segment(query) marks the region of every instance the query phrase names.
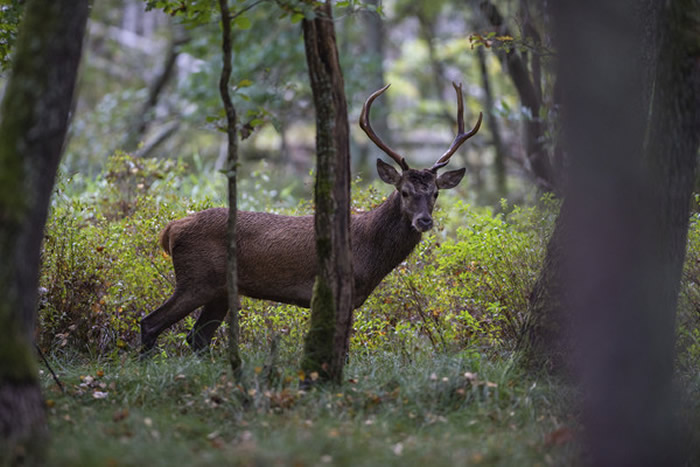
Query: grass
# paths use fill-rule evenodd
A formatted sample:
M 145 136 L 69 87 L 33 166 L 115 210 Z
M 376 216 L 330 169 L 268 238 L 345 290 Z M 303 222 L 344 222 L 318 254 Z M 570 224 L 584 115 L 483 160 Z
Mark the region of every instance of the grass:
M 440 355 L 423 352 L 409 361 L 387 352 L 354 358 L 347 364 L 344 385 L 300 391 L 298 387 L 299 376 L 295 362 L 277 362 L 272 366 L 264 364 L 270 357 L 262 353 L 244 356 L 247 362 L 241 384 L 233 381 L 223 355 L 171 357 L 158 357 L 146 363 L 130 358 L 89 363 L 73 357 L 54 357 L 52 363 L 68 391 L 61 393 L 45 369 L 42 374 L 52 436 L 47 463 L 55 466 L 202 465 L 425 465 L 562 465 L 574 458 L 576 449 L 564 434 L 574 426 L 572 420 L 564 417 L 558 388 L 526 376 L 510 359 L 487 359 L 477 354 Z

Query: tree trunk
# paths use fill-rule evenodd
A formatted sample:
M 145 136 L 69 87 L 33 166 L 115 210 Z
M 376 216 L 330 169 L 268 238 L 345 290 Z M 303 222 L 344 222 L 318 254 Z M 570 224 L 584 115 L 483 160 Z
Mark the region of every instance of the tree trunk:
M 131 152 L 136 152 L 146 135 L 150 125 L 154 119 L 155 111 L 164 90 L 174 74 L 176 69 L 177 59 L 184 44 L 189 41 L 190 37 L 186 33 L 181 25 L 175 25 L 173 28 L 173 37 L 170 41 L 164 62 L 156 77 L 150 85 L 147 99 L 142 105 L 138 113 L 134 116 L 128 133 L 122 145 L 123 150 Z M 143 157 L 146 151 L 138 151 L 137 156 Z M 166 138 L 173 133 L 162 133 Z
M 495 157 L 494 167 L 497 191 L 499 196 L 503 197 L 507 196 L 505 157 L 499 122 L 494 113 L 494 103 L 486 61 L 485 52 L 481 46 L 477 50 L 477 56 L 479 63 L 484 93 L 484 109 L 486 113 L 486 121 L 492 135 Z
M 219 84 L 219 88 L 227 119 L 227 158 L 226 173 L 228 180 L 228 196 L 229 210 L 227 234 L 227 282 L 228 298 L 229 358 L 234 376 L 240 376 L 242 363 L 239 351 L 238 293 L 237 271 L 236 230 L 237 206 L 237 169 L 238 165 L 237 136 L 237 114 L 231 99 L 229 89 L 229 83 L 232 69 L 231 58 L 232 49 L 231 28 L 231 20 L 227 0 L 218 0 L 222 18 L 222 55 L 223 65 Z
M 544 143 L 547 127 L 539 116 L 542 105 L 541 96 L 539 89 L 539 82 L 535 82 L 528 69 L 527 65 L 515 49 L 508 51 L 497 48 L 496 52 L 507 70 L 515 87 L 523 107 L 529 109 L 531 116 L 524 121 L 524 134 L 526 155 L 533 175 L 538 186 L 545 191 L 560 191 L 558 175 L 554 170 L 552 159 Z M 502 16 L 495 5 L 490 0 L 480 0 L 480 10 L 486 21 L 495 28 L 500 35 L 512 35 L 506 26 Z
M 27 3 L 13 67 L 0 115 L 0 267 L 0 400 L 0 464 L 19 462 L 18 457 L 41 453 L 42 439 L 46 434 L 45 417 L 32 343 L 35 320 L 41 242 L 51 194 L 65 139 L 88 12 L 88 0 L 34 0 Z
M 317 372 L 321 378 L 340 383 L 349 343 L 349 336 L 352 324 L 352 306 L 353 284 L 349 230 L 350 215 L 349 211 L 350 195 L 349 132 L 343 78 L 338 56 L 330 2 L 317 6 L 315 20 L 303 20 L 304 41 L 316 115 L 317 171 L 315 189 L 315 226 L 319 273 L 316 279 L 312 300 L 310 329 L 306 337 L 302 368 L 309 374 Z
M 552 348 L 539 342 L 568 342 L 553 349 L 562 352 L 580 383 L 582 421 L 588 454 L 593 465 L 676 465 L 682 462 L 681 438 L 673 416 L 672 378 L 675 338 L 675 313 L 686 242 L 690 199 L 700 134 L 700 51 L 691 18 L 698 17 L 697 1 L 673 1 L 654 18 L 658 26 L 649 27 L 649 18 L 643 12 L 653 10 L 652 0 L 646 3 L 562 0 L 551 5 L 559 56 L 558 74 L 563 92 L 564 130 L 572 165 L 566 199 L 550 244 L 544 269 L 533 294 L 530 320 L 530 333 L 522 340 L 544 362 Z M 649 44 L 653 60 L 647 59 Z
M 375 11 L 364 10 L 359 13 L 366 32 L 363 37 L 363 42 L 364 53 L 371 59 L 367 72 L 366 89 L 363 95 L 368 95 L 386 84 L 383 62 L 385 51 L 385 30 L 382 17 Z M 381 135 L 385 142 L 391 147 L 392 143 L 391 132 L 389 131 L 388 118 L 390 111 L 389 101 L 384 101 L 383 105 L 373 111 L 373 126 L 377 134 Z M 368 175 L 373 174 L 374 160 L 385 154 L 373 144 L 368 142 L 362 146 L 359 156 L 355 152 L 355 167 L 371 169 Z M 366 3 L 379 7 L 379 0 L 370 0 Z
M 517 347 L 523 358 L 524 363 L 528 368 L 555 373 L 564 369 L 567 355 L 565 333 L 563 328 L 565 321 L 564 301 L 561 281 L 563 272 L 562 265 L 565 219 L 569 210 L 568 204 L 565 200 L 562 206 L 553 231 L 548 243 L 545 257 L 542 267 L 529 298 L 528 307 Z

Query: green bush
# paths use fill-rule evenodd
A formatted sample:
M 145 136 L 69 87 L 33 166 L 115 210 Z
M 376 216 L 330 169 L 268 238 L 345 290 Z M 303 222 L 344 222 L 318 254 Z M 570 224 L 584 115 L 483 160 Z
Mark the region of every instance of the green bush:
M 139 320 L 160 305 L 172 293 L 174 278 L 170 260 L 157 243 L 158 232 L 171 220 L 217 204 L 215 176 L 191 176 L 181 162 L 138 159 L 119 152 L 110 159 L 107 170 L 94 181 L 63 178 L 58 185 L 46 231 L 41 280 L 42 293 L 39 342 L 43 349 L 70 349 L 104 356 L 139 347 Z M 556 207 L 548 198 L 538 206 L 524 209 L 501 204 L 499 212 L 462 203 L 454 193 L 442 196 L 435 216 L 436 228 L 425 238 L 410 257 L 389 275 L 356 313 L 351 345 L 354 352 L 392 349 L 411 359 L 417 349 L 450 351 L 468 348 L 511 349 L 525 310 L 528 293 L 535 278 Z M 298 307 L 243 298 L 241 316 L 241 345 L 250 350 L 279 341 L 279 351 L 292 356 L 300 351 L 310 311 Z M 255 191 L 255 204 L 247 207 L 295 215 L 312 213 L 310 202 L 283 209 L 276 202 L 281 192 L 254 175 L 241 186 Z M 190 315 L 158 340 L 166 353 L 189 352 L 183 337 L 196 318 Z M 361 188 L 357 182 L 353 192 L 353 212 L 370 209 L 381 203 L 389 190 L 386 186 Z M 212 343 L 216 350 L 225 340 L 225 329 L 220 330 Z M 205 187 L 194 196 L 192 186 Z
M 370 350 L 380 345 L 396 346 L 407 355 L 417 348 L 428 346 L 436 350 L 456 350 L 468 347 L 499 350 L 513 348 L 527 305 L 527 298 L 536 277 L 556 210 L 556 203 L 546 197 L 539 206 L 522 209 L 514 206 L 508 214 L 494 213 L 492 209 L 467 205 L 454 198 L 448 199 L 441 198 L 442 209 L 437 214 L 438 225 L 435 231 L 426 237 L 411 256 L 385 279 L 357 314 L 353 343 L 358 347 Z M 451 220 L 446 221 L 443 215 L 448 210 Z M 510 209 L 504 202 L 501 207 L 504 212 Z M 454 236 L 445 234 L 454 230 Z
M 157 245 L 157 233 L 169 220 L 186 215 L 188 211 L 207 207 L 207 202 L 182 203 L 177 187 L 184 170 L 183 164 L 167 161 L 137 160 L 124 153 L 117 153 L 110 160 L 106 170 L 89 188 L 79 194 L 68 195 L 72 179 L 60 179 L 47 224 L 42 254 L 40 325 L 39 343 L 43 348 L 66 347 L 102 354 L 133 346 L 138 339 L 139 331 L 138 323 L 144 311 L 151 310 L 155 304 L 167 298 L 172 281 L 170 261 Z

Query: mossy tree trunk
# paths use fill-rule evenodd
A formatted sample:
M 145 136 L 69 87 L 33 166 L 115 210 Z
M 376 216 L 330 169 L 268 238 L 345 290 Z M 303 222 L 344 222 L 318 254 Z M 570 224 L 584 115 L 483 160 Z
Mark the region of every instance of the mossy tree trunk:
M 321 378 L 340 382 L 347 353 L 352 322 L 352 305 L 353 283 L 349 230 L 350 222 L 350 176 L 349 131 L 343 78 L 338 56 L 330 1 L 315 8 L 316 19 L 303 21 L 304 40 L 310 79 L 316 113 L 316 126 L 317 168 L 315 188 L 315 227 L 319 272 L 315 283 L 311 306 L 311 324 L 306 338 L 302 368 L 308 373 L 317 372 Z
M 219 84 L 219 88 L 227 119 L 227 158 L 226 173 L 228 181 L 228 191 L 229 213 L 227 235 L 228 248 L 227 253 L 227 282 L 229 311 L 228 315 L 229 341 L 229 359 L 234 375 L 239 375 L 242 363 L 239 351 L 238 293 L 237 272 L 236 229 L 237 207 L 237 168 L 238 164 L 237 131 L 237 114 L 231 99 L 229 89 L 229 83 L 232 70 L 231 58 L 232 50 L 231 17 L 228 5 L 228 0 L 218 0 L 222 18 L 222 45 L 223 65 Z
M 0 464 L 19 462 L 18 456 L 41 453 L 42 438 L 46 435 L 45 416 L 32 344 L 35 321 L 41 243 L 51 194 L 66 135 L 88 12 L 88 0 L 32 0 L 27 3 L 11 75 L 7 86 L 0 116 L 0 259 L 0 388 Z

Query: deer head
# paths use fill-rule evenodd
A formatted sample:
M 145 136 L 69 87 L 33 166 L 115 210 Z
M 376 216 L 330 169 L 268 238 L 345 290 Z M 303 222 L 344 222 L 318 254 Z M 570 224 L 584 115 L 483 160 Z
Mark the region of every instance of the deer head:
M 438 175 L 438 170 L 447 165 L 451 157 L 464 142 L 478 132 L 482 119 L 481 112 L 474 128 L 465 134 L 464 128 L 462 88 L 453 82 L 457 95 L 458 109 L 457 113 L 458 125 L 458 133 L 450 147 L 430 168 L 422 169 L 410 169 L 404 157 L 386 145 L 373 130 L 369 121 L 369 114 L 371 106 L 374 100 L 388 89 L 388 85 L 376 91 L 368 97 L 362 108 L 359 124 L 372 141 L 398 164 L 402 170 L 400 174 L 393 166 L 377 159 L 377 170 L 381 180 L 396 187 L 401 197 L 401 210 L 403 215 L 411 224 L 414 229 L 419 232 L 425 232 L 433 227 L 432 211 L 440 189 L 449 189 L 455 187 L 461 180 L 465 174 L 466 168 L 448 171 Z

